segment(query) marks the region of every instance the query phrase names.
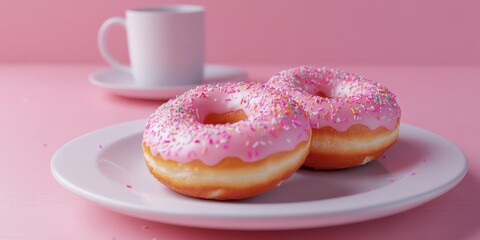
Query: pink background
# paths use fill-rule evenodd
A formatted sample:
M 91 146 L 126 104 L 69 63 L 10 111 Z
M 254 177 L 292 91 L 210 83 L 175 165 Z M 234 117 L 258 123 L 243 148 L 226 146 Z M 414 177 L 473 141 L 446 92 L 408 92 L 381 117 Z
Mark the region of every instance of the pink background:
M 460 184 L 445 194 L 416 208 L 388 217 L 346 225 L 288 231 L 233 231 L 192 228 L 159 223 L 130 217 L 115 213 L 74 194 L 63 187 L 52 177 L 49 164 L 53 154 L 64 144 L 77 137 L 95 130 L 128 121 L 146 118 L 161 104 L 156 101 L 123 98 L 93 86 L 86 80 L 88 74 L 99 69 L 101 64 L 13 64 L 0 66 L 0 127 L 0 239 L 19 240 L 86 240 L 130 240 L 192 239 L 199 240 L 223 239 L 234 240 L 257 239 L 267 240 L 288 239 L 314 240 L 318 239 L 355 240 L 385 239 L 392 240 L 476 240 L 480 239 L 480 154 L 478 146 L 480 111 L 476 110 L 480 80 L 480 67 L 473 66 L 346 66 L 349 71 L 380 80 L 396 93 L 402 110 L 402 123 L 408 123 L 434 132 L 453 142 L 464 151 L 469 161 L 469 171 Z M 265 79 L 278 71 L 280 66 L 246 66 L 239 66 L 247 70 L 252 80 Z M 461 91 L 451 91 L 462 86 Z
M 190 228 L 159 223 L 124 216 L 107 210 L 68 191 L 55 181 L 50 170 L 51 156 L 65 143 L 88 132 L 120 123 L 148 117 L 162 102 L 120 97 L 87 82 L 88 75 L 107 66 L 99 54 L 96 43 L 98 29 L 103 21 L 112 16 L 123 16 L 126 8 L 170 4 L 178 1 L 116 0 L 0 0 L 0 239 L 24 240 L 37 239 L 116 239 L 273 239 L 407 239 L 480 240 L 480 171 L 478 91 L 480 87 L 480 1 L 356 0 L 200 0 L 184 2 L 205 5 L 207 29 L 207 62 L 231 64 L 247 70 L 250 80 L 264 80 L 284 68 L 304 64 L 337 67 L 362 75 L 385 84 L 396 93 L 402 108 L 402 121 L 434 132 L 453 142 L 463 150 L 469 161 L 469 171 L 460 184 L 447 193 L 419 207 L 388 217 L 347 225 L 289 231 L 230 231 Z M 127 61 L 125 33 L 119 28 L 113 34 L 111 48 L 117 57 Z
M 363 63 L 374 64 L 480 64 L 480 16 L 477 12 L 480 7 L 480 1 L 471 0 L 445 1 L 424 1 L 408 0 L 404 1 L 382 0 L 349 1 L 345 0 L 279 0 L 275 1 L 263 0 L 202 0 L 184 2 L 205 6 L 207 13 L 206 17 L 207 31 L 207 61 L 215 63 L 248 64 L 280 64 L 287 63 L 310 64 Z M 0 5 L 0 62 L 15 63 L 38 62 L 67 63 L 77 62 L 103 63 L 96 46 L 97 31 L 102 22 L 111 16 L 124 16 L 125 9 L 166 4 L 179 3 L 173 0 L 157 1 L 139 0 L 135 1 L 103 0 L 99 1 L 91 0 L 50 0 L 36 1 L 1 0 Z M 113 34 L 111 48 L 115 55 L 127 61 L 126 42 L 124 31 L 119 28 Z

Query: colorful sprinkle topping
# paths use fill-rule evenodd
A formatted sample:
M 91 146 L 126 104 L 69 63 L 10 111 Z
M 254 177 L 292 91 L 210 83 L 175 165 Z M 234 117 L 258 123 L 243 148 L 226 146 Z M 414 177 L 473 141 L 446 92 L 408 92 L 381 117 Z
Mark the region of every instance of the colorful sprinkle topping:
M 259 160 L 274 152 L 292 150 L 299 142 L 308 140 L 311 130 L 307 116 L 297 103 L 284 95 L 276 92 L 262 84 L 238 82 L 215 85 L 206 85 L 200 86 L 181 95 L 160 106 L 150 117 L 145 125 L 144 136 L 144 142 L 154 155 L 160 154 L 161 158 L 174 160 L 180 162 L 187 162 L 198 159 L 208 165 L 214 165 L 227 157 L 237 157 L 247 162 L 251 162 Z M 214 124 L 203 124 L 207 116 L 212 113 L 219 114 L 233 112 L 242 110 L 248 118 L 234 123 Z
M 268 81 L 267 85 L 293 98 L 296 102 L 300 104 L 310 117 L 311 125 L 314 128 L 320 128 L 326 126 L 332 127 L 339 131 L 344 131 L 353 124 L 361 124 L 373 129 L 383 126 L 390 130 L 394 129 L 398 119 L 400 118 L 401 112 L 396 101 L 396 97 L 390 90 L 376 82 L 361 76 L 348 73 L 340 70 L 336 70 L 325 68 L 315 68 L 307 66 L 303 66 L 282 71 L 274 76 Z

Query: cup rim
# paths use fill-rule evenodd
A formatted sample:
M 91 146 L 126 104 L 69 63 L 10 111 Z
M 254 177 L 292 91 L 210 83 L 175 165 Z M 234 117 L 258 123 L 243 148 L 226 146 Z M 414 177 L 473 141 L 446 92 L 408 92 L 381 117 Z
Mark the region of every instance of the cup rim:
M 204 11 L 204 7 L 197 5 L 179 4 L 175 4 L 177 5 L 168 5 L 153 7 L 136 8 L 132 9 L 128 9 L 127 12 L 138 13 L 154 13 L 159 14 L 157 13 L 170 14 L 192 13 L 200 12 Z

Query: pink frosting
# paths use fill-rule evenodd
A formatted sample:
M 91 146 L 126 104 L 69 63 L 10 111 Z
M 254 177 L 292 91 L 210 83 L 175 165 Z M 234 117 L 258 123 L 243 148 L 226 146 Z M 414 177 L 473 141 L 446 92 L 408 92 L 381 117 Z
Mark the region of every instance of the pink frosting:
M 381 126 L 385 127 L 390 130 L 393 130 L 401 114 L 401 110 L 396 101 L 396 96 L 385 87 L 374 81 L 365 78 L 361 76 L 348 73 L 340 70 L 336 70 L 325 68 L 315 68 L 307 66 L 303 66 L 282 71 L 274 76 L 268 81 L 267 85 L 288 94 L 303 107 L 309 116 L 312 128 L 319 128 L 327 126 L 332 127 L 338 131 L 344 131 L 354 124 L 361 124 L 373 130 Z M 328 96 L 327 98 L 315 95 L 320 91 Z
M 292 150 L 298 143 L 309 139 L 311 130 L 308 118 L 303 110 L 292 100 L 273 91 L 258 83 L 239 83 L 220 84 L 215 86 L 209 85 L 200 86 L 181 95 L 160 106 L 149 118 L 144 129 L 143 140 L 150 149 L 153 155 L 159 154 L 163 159 L 169 159 L 184 163 L 197 159 L 208 165 L 214 165 L 227 157 L 237 157 L 246 162 L 252 162 L 257 161 L 273 153 Z M 205 117 L 211 113 L 223 113 L 242 109 L 249 118 L 234 123 L 218 124 L 203 124 Z

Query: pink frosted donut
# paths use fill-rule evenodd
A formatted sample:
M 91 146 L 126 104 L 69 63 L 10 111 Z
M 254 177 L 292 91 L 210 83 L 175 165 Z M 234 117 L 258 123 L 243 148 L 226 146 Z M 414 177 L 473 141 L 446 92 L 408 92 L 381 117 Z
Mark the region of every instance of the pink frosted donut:
M 144 157 L 149 170 L 158 180 L 179 193 L 193 197 L 222 200 L 248 198 L 262 193 L 275 187 L 301 167 L 308 153 L 310 146 L 311 130 L 307 116 L 296 102 L 278 94 L 258 83 L 228 83 L 215 86 L 207 85 L 197 87 L 160 106 L 149 118 L 144 129 L 143 140 Z
M 302 106 L 309 116 L 312 129 L 312 140 L 311 149 L 304 166 L 320 169 L 339 169 L 362 165 L 377 158 L 397 140 L 401 112 L 396 100 L 395 95 L 386 88 L 378 83 L 357 75 L 352 74 L 339 70 L 304 66 L 282 71 L 274 76 L 268 81 L 267 85 L 287 94 Z

